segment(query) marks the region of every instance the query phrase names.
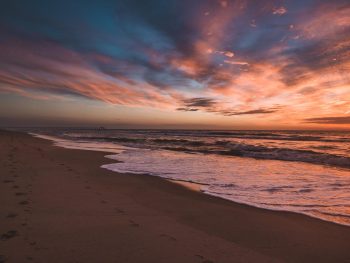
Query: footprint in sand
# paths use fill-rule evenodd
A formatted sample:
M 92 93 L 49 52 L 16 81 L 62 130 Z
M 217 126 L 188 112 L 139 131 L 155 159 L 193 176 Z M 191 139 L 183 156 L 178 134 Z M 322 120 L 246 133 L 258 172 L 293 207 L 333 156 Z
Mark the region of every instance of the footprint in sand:
M 129 220 L 130 226 L 135 227 L 139 227 L 140 225 L 132 220 Z
M 169 235 L 165 234 L 161 234 L 160 237 L 167 238 L 169 240 L 173 241 L 177 241 L 177 239 Z
M 22 196 L 27 195 L 27 193 L 21 192 L 16 192 L 15 195 L 18 196 Z
M 10 213 L 5 217 L 8 218 L 14 218 L 18 216 L 18 214 L 14 213 Z
M 115 208 L 115 211 L 120 214 L 124 214 L 125 212 L 125 211 L 118 208 Z
M 4 255 L 0 255 L 0 263 L 5 263 L 6 261 L 6 257 Z
M 15 230 L 11 230 L 1 235 L 1 240 L 5 241 L 14 237 L 18 235 L 18 232 Z
M 206 259 L 205 258 L 204 256 L 197 254 L 195 256 L 204 261 L 201 262 L 204 263 L 214 263 L 214 261 Z
M 3 183 L 11 183 L 15 181 L 12 180 L 3 180 Z

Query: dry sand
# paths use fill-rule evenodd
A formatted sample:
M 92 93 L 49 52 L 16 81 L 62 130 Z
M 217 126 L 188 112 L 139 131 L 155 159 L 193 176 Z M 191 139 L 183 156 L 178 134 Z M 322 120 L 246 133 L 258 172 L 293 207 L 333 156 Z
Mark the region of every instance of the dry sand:
M 0 136 L 0 262 L 99 262 L 155 262 L 200 263 L 251 262 L 350 262 L 350 228 L 292 213 L 268 211 L 234 203 L 200 193 L 159 178 L 148 176 L 118 174 L 99 168 L 103 164 L 111 162 L 100 152 L 70 150 L 52 146 L 50 142 L 24 134 L 1 131 Z

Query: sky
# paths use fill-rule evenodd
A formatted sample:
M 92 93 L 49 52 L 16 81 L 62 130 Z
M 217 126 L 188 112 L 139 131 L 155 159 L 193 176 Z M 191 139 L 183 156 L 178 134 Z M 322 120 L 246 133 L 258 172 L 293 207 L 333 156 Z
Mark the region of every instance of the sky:
M 350 129 L 350 4 L 348 0 L 288 0 L 154 0 L 78 0 L 42 1 L 12 0 L 2 4 L 0 12 L 0 126 L 103 126 L 117 128 L 249 129 Z

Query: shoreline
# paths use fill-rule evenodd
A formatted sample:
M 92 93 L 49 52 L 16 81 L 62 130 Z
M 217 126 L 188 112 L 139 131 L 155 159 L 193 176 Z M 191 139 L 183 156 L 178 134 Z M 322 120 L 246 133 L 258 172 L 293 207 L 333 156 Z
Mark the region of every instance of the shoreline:
M 269 210 L 238 203 L 187 189 L 186 187 L 159 177 L 138 175 L 126 176 L 99 167 L 107 162 L 103 152 L 67 149 L 53 146 L 50 142 L 21 133 L 0 131 L 0 140 L 2 160 L 2 181 L 16 181 L 1 184 L 1 216 L 6 219 L 1 227 L 1 237 L 9 231 L 17 231 L 14 237 L 1 241 L 3 246 L 0 253 L 9 262 L 22 262 L 20 258 L 33 257 L 40 263 L 53 256 L 53 262 L 70 262 L 74 259 L 83 262 L 142 262 L 146 259 L 156 262 L 237 262 L 345 262 L 350 259 L 350 252 L 347 245 L 350 241 L 350 227 L 291 212 Z M 15 188 L 8 188 L 9 184 L 25 190 L 27 199 L 20 202 L 28 202 L 21 205 L 17 202 L 21 197 L 13 194 Z M 17 215 L 11 219 L 6 217 L 15 211 Z M 66 222 L 65 226 L 56 224 L 60 222 Z M 28 241 L 32 235 L 35 240 Z
M 217 198 L 232 202 L 236 204 L 247 205 L 247 206 L 265 210 L 281 212 L 293 213 L 306 216 L 326 222 L 348 227 L 350 227 L 350 224 L 342 223 L 325 219 L 321 217 L 306 213 L 296 211 L 292 211 L 284 209 L 275 209 L 271 207 L 264 207 L 257 205 L 253 203 L 248 203 L 242 202 L 238 200 L 234 200 L 217 195 L 206 192 L 201 189 L 201 186 L 208 184 L 203 184 L 195 182 L 178 179 L 172 179 L 164 177 L 158 175 L 154 175 L 147 173 L 141 174 L 130 172 L 124 173 L 133 176 L 133 175 L 150 176 L 157 177 L 182 186 L 188 189 L 208 195 Z M 112 160 L 116 162 L 120 162 L 112 156 L 118 156 L 123 150 L 123 146 L 126 150 L 130 148 L 122 145 L 116 145 L 116 149 L 111 151 L 103 151 L 102 148 L 89 149 L 75 145 L 75 144 L 79 144 L 72 140 L 64 139 L 50 135 L 45 135 L 36 133 L 32 133 L 28 132 L 27 134 L 34 137 L 46 140 L 52 142 L 52 145 L 56 147 L 61 147 L 66 149 L 88 151 L 102 152 L 106 154 L 104 157 L 108 160 Z M 119 173 L 108 168 L 103 166 L 108 166 L 110 163 L 106 163 L 100 166 L 102 169 L 106 169 L 114 172 Z M 335 167 L 329 166 L 333 169 Z M 250 156 L 245 158 L 251 158 Z

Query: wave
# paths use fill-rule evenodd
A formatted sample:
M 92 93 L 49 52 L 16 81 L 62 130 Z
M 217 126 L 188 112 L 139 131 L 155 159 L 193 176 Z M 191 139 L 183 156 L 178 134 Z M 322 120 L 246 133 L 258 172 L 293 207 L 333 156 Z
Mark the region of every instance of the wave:
M 252 131 L 209 131 L 200 133 L 201 137 L 205 136 L 214 137 L 236 138 L 245 139 L 268 140 L 274 140 L 297 141 L 306 141 L 329 142 L 350 142 L 350 138 L 346 136 L 340 136 L 343 134 L 336 134 L 335 136 L 331 136 L 326 133 L 322 133 L 298 134 L 295 132 L 285 132 L 273 131 L 269 132 L 257 131 L 256 132 Z
M 297 141 L 318 142 L 339 142 L 341 143 L 346 142 L 350 142 L 350 138 L 328 138 L 313 136 L 301 136 L 297 135 L 293 136 L 286 136 L 275 134 L 269 134 L 271 135 L 263 134 L 265 135 L 257 134 L 248 134 L 250 135 L 245 134 L 241 135 L 235 134 L 227 134 L 230 136 L 224 136 L 226 137 L 244 139 L 266 140 L 270 140 L 289 141 Z
M 332 153 L 310 150 L 313 149 L 317 150 L 337 147 L 333 146 L 320 145 L 316 147 L 312 146 L 308 150 L 277 147 L 271 147 L 264 145 L 255 145 L 241 142 L 237 142 L 226 140 L 217 140 L 210 138 L 212 140 L 176 138 L 130 137 L 93 136 L 80 136 L 76 139 L 83 140 L 94 140 L 98 141 L 119 143 L 126 146 L 157 149 L 160 149 L 190 153 L 215 154 L 220 155 L 246 157 L 258 159 L 279 160 L 286 161 L 303 162 L 322 165 L 327 165 L 344 168 L 350 168 L 350 157 L 334 154 Z M 221 134 L 224 132 L 211 132 L 214 134 Z
M 186 137 L 209 138 L 225 138 L 229 139 L 234 138 L 243 139 L 266 140 L 293 141 L 320 142 L 350 142 L 350 136 L 349 132 L 317 132 L 289 131 L 202 131 L 180 130 L 109 130 L 96 132 L 92 130 L 92 134 L 108 135 L 117 133 L 122 136 L 131 134 L 136 135 L 144 135 L 153 137 L 155 136 L 159 138 L 166 137 Z M 82 136 L 86 136 L 86 132 L 72 132 L 65 132 L 69 136 L 79 137 Z M 110 138 L 107 135 L 105 139 Z
M 235 146 L 231 149 L 223 152 L 219 152 L 219 154 L 236 156 L 256 158 L 257 159 L 267 159 L 289 161 L 295 161 L 311 163 L 315 164 L 328 165 L 347 168 L 350 168 L 350 158 L 333 154 L 316 152 L 311 150 L 297 150 L 285 148 L 271 148 L 262 146 L 246 145 L 241 144 Z
M 323 212 L 319 212 L 322 214 L 334 217 L 341 217 L 350 219 L 350 215 L 341 213 L 337 213 L 327 212 L 321 211 Z
M 104 141 L 113 142 L 130 143 L 134 143 L 138 142 L 140 143 L 145 142 L 145 139 L 139 138 L 118 137 L 109 137 L 91 136 L 80 136 L 75 138 L 82 140 L 91 140 Z
M 240 144 L 234 148 L 226 150 L 197 149 L 182 147 L 162 147 L 162 149 L 176 151 L 209 154 L 216 154 L 230 156 L 246 157 L 258 159 L 278 160 L 287 161 L 303 162 L 322 165 L 327 165 L 345 168 L 350 168 L 350 158 L 331 154 L 316 152 L 308 150 L 295 150 L 283 148 L 271 148 L 259 146 L 259 147 L 251 145 L 244 145 Z

